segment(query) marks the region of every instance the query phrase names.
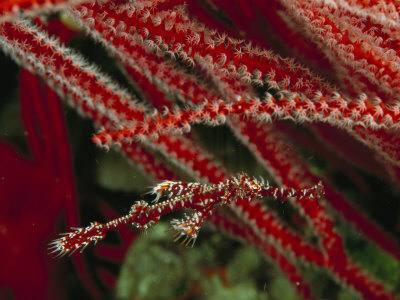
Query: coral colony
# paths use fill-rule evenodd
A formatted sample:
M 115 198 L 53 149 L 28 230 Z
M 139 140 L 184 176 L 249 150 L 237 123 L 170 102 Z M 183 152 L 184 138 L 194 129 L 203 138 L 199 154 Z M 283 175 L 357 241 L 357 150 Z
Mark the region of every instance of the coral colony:
M 288 146 L 290 140 L 309 146 L 312 142 L 293 129 L 297 123 L 311 131 L 319 142 L 337 150 L 344 160 L 349 160 L 395 184 L 400 178 L 399 146 L 400 100 L 400 4 L 394 1 L 316 0 L 235 1 L 246 17 L 257 11 L 271 22 L 271 29 L 298 58 L 283 58 L 273 51 L 267 40 L 256 36 L 241 20 L 237 10 L 229 10 L 229 1 L 202 1 L 217 17 L 225 13 L 243 29 L 224 31 L 217 18 L 213 19 L 196 9 L 199 1 L 159 0 L 106 1 L 52 0 L 2 0 L 0 4 L 0 47 L 22 67 L 39 76 L 83 116 L 92 120 L 98 131 L 92 141 L 105 148 L 116 147 L 130 160 L 160 182 L 151 190 L 155 198 L 151 204 L 142 200 L 135 203 L 128 214 L 104 224 L 93 222 L 90 226 L 76 229 L 51 243 L 51 249 L 58 255 L 70 254 L 100 241 L 108 232 L 130 224 L 145 229 L 158 222 L 162 215 L 185 208 L 185 218 L 171 221 L 174 237 L 185 245 L 192 246 L 204 221 L 210 222 L 222 231 L 260 249 L 267 256 L 271 257 L 304 298 L 313 299 L 312 289 L 302 277 L 298 263 L 324 268 L 337 281 L 366 299 L 396 299 L 394 293 L 386 289 L 383 284 L 351 260 L 327 210 L 328 206 L 334 209 L 380 247 L 395 257 L 400 258 L 399 245 L 346 199 L 346 195 L 333 189 L 331 180 L 311 174 L 309 166 L 295 148 Z M 214 158 L 198 144 L 190 129 L 194 125 L 228 127 L 281 187 L 276 187 L 243 173 L 233 176 L 216 162 Z M 62 43 L 46 26 L 46 17 L 61 10 L 68 15 L 68 21 L 99 43 L 117 60 L 127 76 L 142 92 L 143 99 L 137 99 L 76 52 Z M 298 232 L 285 225 L 285 221 L 263 204 L 266 197 L 288 202 L 307 220 L 318 240 L 317 244 L 311 243 Z M 375 165 L 354 153 L 358 148 L 344 147 L 356 141 L 372 154 Z M 182 182 L 169 168 L 171 163 L 193 178 L 193 182 Z M 157 152 L 170 163 L 164 165 L 154 158 Z M 321 67 L 318 75 L 310 69 L 318 69 L 313 62 L 317 61 Z M 334 137 L 337 132 L 342 132 L 341 139 Z M 309 69 L 300 61 L 311 64 Z

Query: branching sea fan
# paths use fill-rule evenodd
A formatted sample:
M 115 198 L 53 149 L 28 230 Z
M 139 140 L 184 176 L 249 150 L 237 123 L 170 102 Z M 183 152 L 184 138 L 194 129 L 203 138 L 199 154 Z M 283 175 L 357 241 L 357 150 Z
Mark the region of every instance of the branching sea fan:
M 400 248 L 397 240 L 384 230 L 384 221 L 369 216 L 371 209 L 361 210 L 354 202 L 346 184 L 367 198 L 371 176 L 396 193 L 400 176 L 399 133 L 400 121 L 400 4 L 396 1 L 311 0 L 223 1 L 141 0 L 63 1 L 2 0 L 0 4 L 0 48 L 22 68 L 26 78 L 35 74 L 82 116 L 91 120 L 97 130 L 92 139 L 101 148 L 118 150 L 132 163 L 154 179 L 153 198 L 137 199 L 128 214 L 105 223 L 93 222 L 87 227 L 75 229 L 50 243 L 50 252 L 63 256 L 101 241 L 109 231 L 132 225 L 144 230 L 157 223 L 164 214 L 185 210 L 184 219 L 172 219 L 170 226 L 174 239 L 187 246 L 193 246 L 205 221 L 215 228 L 258 249 L 278 266 L 304 299 L 320 299 L 321 295 L 307 281 L 304 269 L 320 268 L 325 270 L 334 280 L 364 299 L 397 299 L 400 286 L 391 286 L 370 273 L 351 258 L 335 223 L 338 215 L 396 261 L 400 260 Z M 256 179 L 250 170 L 241 170 L 236 174 L 213 154 L 212 140 L 198 137 L 223 127 L 226 141 L 233 136 L 248 149 L 249 160 L 254 160 L 267 178 Z M 78 31 L 104 48 L 117 64 L 119 72 L 125 76 L 123 85 L 67 44 L 71 38 L 65 32 Z M 269 198 L 291 203 L 292 213 L 286 216 L 276 212 L 276 202 Z M 311 164 L 306 158 L 316 155 L 327 167 Z M 373 201 L 384 202 L 376 196 Z

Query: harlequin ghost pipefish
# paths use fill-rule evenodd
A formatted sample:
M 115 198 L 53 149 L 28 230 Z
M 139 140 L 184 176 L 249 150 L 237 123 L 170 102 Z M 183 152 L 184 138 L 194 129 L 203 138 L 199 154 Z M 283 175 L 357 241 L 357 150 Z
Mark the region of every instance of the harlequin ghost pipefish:
M 61 256 L 72 253 L 81 248 L 81 252 L 91 243 L 95 244 L 106 236 L 108 231 L 117 229 L 121 226 L 129 224 L 139 228 L 146 229 L 157 223 L 162 215 L 185 208 L 191 209 L 192 213 L 179 220 L 175 219 L 171 221 L 171 229 L 175 231 L 175 241 L 183 239 L 182 243 L 186 245 L 194 244 L 203 221 L 212 214 L 216 206 L 229 205 L 243 200 L 250 201 L 259 201 L 263 198 L 270 197 L 284 201 L 288 198 L 300 199 L 305 198 L 318 199 L 325 193 L 321 182 L 311 188 L 298 190 L 292 189 L 276 188 L 263 180 L 251 179 L 246 173 L 226 179 L 216 184 L 207 184 L 164 181 L 154 186 L 151 192 L 156 195 L 151 205 L 142 200 L 135 203 L 131 208 L 129 214 L 104 224 L 94 222 L 84 228 L 74 228 L 74 232 L 63 234 L 63 237 L 52 242 L 50 249 L 52 253 L 56 253 Z M 166 196 L 164 201 L 159 200 Z

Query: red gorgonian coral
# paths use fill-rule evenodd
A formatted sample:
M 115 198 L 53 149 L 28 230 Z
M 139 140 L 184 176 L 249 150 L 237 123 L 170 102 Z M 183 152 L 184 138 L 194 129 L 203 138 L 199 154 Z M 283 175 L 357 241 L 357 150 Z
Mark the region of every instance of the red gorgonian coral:
M 189 245 L 195 241 L 203 221 L 208 220 L 223 231 L 261 249 L 268 256 L 272 257 L 295 286 L 302 298 L 313 299 L 312 290 L 303 279 L 298 268 L 298 262 L 325 268 L 336 279 L 367 299 L 397 299 L 393 292 L 385 290 L 384 285 L 352 261 L 346 252 L 342 238 L 335 229 L 333 219 L 326 207 L 332 206 L 369 238 L 399 260 L 400 254 L 398 243 L 348 201 L 346 194 L 336 190 L 329 174 L 316 176 L 292 143 L 323 155 L 327 161 L 336 163 L 338 158 L 383 178 L 397 187 L 399 176 L 398 133 L 400 121 L 400 43 L 399 3 L 389 1 L 273 1 L 216 1 L 163 1 L 159 0 L 113 1 L 27 1 L 7 0 L 0 3 L 0 47 L 20 65 L 43 78 L 46 83 L 84 116 L 91 119 L 98 130 L 92 141 L 105 148 L 116 147 L 130 160 L 154 178 L 163 181 L 154 187 L 155 203 L 136 202 L 128 215 L 103 224 L 95 222 L 85 228 L 79 228 L 52 243 L 54 251 L 64 255 L 101 240 L 109 230 L 129 223 L 144 229 L 157 222 L 163 214 L 188 207 L 193 212 L 181 220 L 174 220 L 171 225 L 178 239 Z M 281 188 L 277 188 L 243 174 L 232 177 L 196 140 L 190 129 L 199 124 L 210 126 L 227 126 L 249 150 Z M 135 97 L 75 51 L 64 45 L 46 24 L 48 14 L 64 9 L 71 23 L 103 46 L 119 63 L 125 74 L 141 91 L 141 100 Z M 263 197 L 287 199 L 308 222 L 318 240 L 317 244 L 311 243 L 302 235 L 286 226 L 284 220 L 260 203 Z M 199 183 L 179 182 L 173 164 Z M 350 166 L 343 165 L 345 176 L 357 178 Z M 167 164 L 156 163 L 155 156 L 161 154 Z M 327 148 L 341 153 L 335 157 Z

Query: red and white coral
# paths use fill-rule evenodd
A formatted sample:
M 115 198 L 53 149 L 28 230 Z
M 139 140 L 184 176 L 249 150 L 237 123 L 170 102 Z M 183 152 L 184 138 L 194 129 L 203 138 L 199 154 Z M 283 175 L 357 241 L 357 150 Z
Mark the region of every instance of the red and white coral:
M 104 224 L 96 223 L 68 234 L 52 244 L 57 253 L 66 254 L 101 240 L 108 231 L 129 223 L 144 228 L 156 223 L 163 214 L 189 207 L 194 213 L 172 223 L 177 238 L 188 244 L 195 241 L 202 222 L 207 219 L 226 231 L 257 246 L 274 259 L 294 283 L 300 281 L 293 258 L 326 268 L 338 279 L 368 299 L 394 299 L 393 294 L 385 291 L 382 284 L 365 273 L 351 261 L 345 251 L 342 239 L 333 227 L 333 221 L 320 198 L 321 186 L 307 188 L 318 181 L 295 150 L 287 149 L 287 135 L 280 133 L 279 120 L 289 120 L 311 127 L 324 123 L 332 127 L 344 129 L 367 146 L 386 167 L 389 179 L 396 181 L 399 177 L 396 149 L 400 119 L 399 98 L 399 8 L 396 3 L 374 2 L 369 7 L 355 1 L 266 1 L 237 1 L 246 15 L 251 16 L 256 7 L 263 14 L 270 16 L 283 27 L 281 37 L 287 37 L 286 42 L 298 50 L 298 55 L 310 58 L 309 48 L 300 48 L 302 38 L 313 43 L 332 65 L 337 88 L 294 60 L 283 58 L 271 51 L 206 26 L 190 15 L 183 1 L 23 1 L 12 0 L 0 3 L 0 46 L 22 66 L 39 75 L 83 115 L 93 120 L 100 132 L 92 141 L 107 148 L 117 144 L 125 155 L 158 180 L 175 176 L 165 166 L 155 163 L 152 150 L 161 153 L 191 176 L 210 184 L 165 181 L 155 186 L 156 200 L 163 196 L 168 198 L 150 205 L 143 201 L 136 203 L 127 215 Z M 45 29 L 19 17 L 65 9 L 92 38 L 99 42 L 118 60 L 152 105 L 144 105 L 76 53 L 48 34 Z M 194 124 L 217 126 L 226 123 L 256 158 L 284 188 L 275 188 L 243 175 L 232 177 L 203 150 L 188 133 Z M 290 198 L 293 205 L 306 219 L 318 238 L 318 249 L 308 243 L 303 237 L 287 228 L 281 220 L 254 200 L 264 197 Z M 213 208 L 220 205 L 233 212 L 240 221 L 232 222 Z M 366 224 L 354 208 L 350 221 L 360 227 Z M 312 298 L 309 288 L 304 284 L 297 289 L 306 298 Z M 329 202 L 337 204 L 337 197 L 330 193 L 326 197 Z M 395 255 L 393 244 L 380 244 Z

